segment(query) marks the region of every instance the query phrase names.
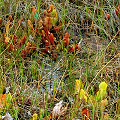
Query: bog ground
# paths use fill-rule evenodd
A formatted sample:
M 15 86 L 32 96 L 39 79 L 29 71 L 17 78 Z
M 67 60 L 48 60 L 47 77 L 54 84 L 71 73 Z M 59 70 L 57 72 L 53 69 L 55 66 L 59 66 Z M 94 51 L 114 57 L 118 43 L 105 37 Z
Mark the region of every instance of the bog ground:
M 119 0 L 78 0 L 32 0 L 34 1 L 26 0 L 0 0 L 0 119 L 3 120 L 66 120 L 120 120 L 120 4 Z

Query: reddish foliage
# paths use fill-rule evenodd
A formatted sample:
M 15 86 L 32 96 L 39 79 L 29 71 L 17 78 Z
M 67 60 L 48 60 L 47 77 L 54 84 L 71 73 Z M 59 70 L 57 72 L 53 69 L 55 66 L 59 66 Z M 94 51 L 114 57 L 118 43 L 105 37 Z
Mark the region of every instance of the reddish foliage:
M 115 11 L 116 15 L 118 16 L 120 13 L 120 4 L 119 4 Z
M 18 41 L 18 38 L 15 34 L 13 38 L 14 42 L 14 45 L 16 45 Z
M 7 95 L 6 94 L 2 94 L 4 95 L 0 96 L 0 108 L 3 108 L 4 107 L 6 103 Z
M 70 43 L 70 34 L 67 32 L 64 37 L 64 42 L 65 46 L 68 46 Z
M 46 40 L 45 40 L 45 48 L 50 49 L 50 44 L 51 46 L 50 41 Z
M 89 109 L 85 108 L 82 110 L 82 116 L 85 116 L 85 120 L 90 120 L 90 113 Z
M 119 12 L 117 8 L 115 11 L 115 12 L 118 17 Z
M 32 9 L 32 13 L 35 15 L 37 12 L 37 10 L 34 6 Z
M 42 18 L 37 21 L 34 20 L 36 19 L 29 19 L 27 20 L 27 24 L 29 28 L 31 33 L 33 33 L 32 35 L 36 40 L 38 37 L 42 37 L 42 42 L 41 47 L 43 46 L 45 47 L 41 49 L 43 53 L 48 54 L 52 56 L 53 60 L 55 60 L 58 58 L 58 54 L 57 52 L 60 46 L 60 42 L 56 42 L 56 38 L 54 35 L 54 31 L 55 33 L 60 32 L 61 28 L 62 30 L 63 24 L 61 21 L 60 23 L 57 27 L 56 24 L 58 22 L 59 22 L 58 18 L 58 14 L 56 9 L 54 5 L 51 5 L 49 9 L 47 10 L 45 10 L 44 15 Z M 10 33 L 12 23 L 14 19 L 14 16 L 10 15 L 9 17 L 9 21 L 7 23 L 5 27 L 6 28 L 6 32 L 4 37 L 4 41 L 6 45 L 6 46 L 10 52 L 15 52 L 19 50 L 19 49 L 22 49 L 22 51 L 21 54 L 22 57 L 25 58 L 34 51 L 36 50 L 36 44 L 30 43 L 29 41 L 26 45 L 27 37 L 28 36 L 23 36 L 23 38 L 19 39 L 18 36 L 14 35 L 10 35 L 9 33 Z M 79 45 L 76 45 L 72 47 L 68 46 L 70 45 L 70 34 L 67 32 L 66 32 L 64 37 L 63 38 L 63 42 L 64 46 L 68 48 L 69 50 L 69 52 L 73 53 L 77 50 L 79 50 L 81 49 Z M 24 22 L 26 26 L 26 23 L 26 22 L 24 18 L 20 18 L 22 19 L 18 20 L 18 26 L 15 26 L 16 29 L 17 27 L 17 31 L 19 27 L 23 27 Z M 37 12 L 37 9 L 34 7 L 32 7 L 32 17 L 36 17 L 35 16 Z M 2 25 L 2 18 L 0 18 L 0 25 Z M 35 24 L 39 23 L 38 24 L 38 25 Z M 28 27 L 24 27 L 26 28 Z M 24 48 L 23 50 L 22 48 Z
M 58 56 L 59 55 L 55 52 L 53 52 L 52 54 L 52 58 L 55 62 L 57 60 Z
M 25 43 L 27 39 L 27 37 L 25 35 L 19 42 L 18 46 L 19 46 L 20 49 Z
M 28 25 L 34 32 L 33 22 L 32 24 L 31 20 L 28 20 Z
M 75 51 L 75 47 L 74 46 L 70 48 L 69 51 L 69 52 L 74 53 Z
M 50 17 L 45 17 L 44 20 L 44 25 L 43 23 L 44 27 L 46 27 L 49 31 L 52 27 L 52 22 Z
M 77 45 L 70 47 L 69 52 L 73 53 L 78 50 L 81 50 L 81 48 L 79 44 L 75 44 Z
M 24 20 L 24 18 L 20 19 L 18 22 L 18 26 L 22 25 L 21 24 Z
M 6 45 L 8 45 L 10 40 L 10 38 L 5 35 L 4 37 L 4 41 Z
M 55 7 L 54 5 L 50 5 L 50 8 L 49 9 L 44 11 L 44 16 L 52 17 L 51 16 L 52 11 L 56 8 Z
M 51 32 L 48 36 L 49 39 L 51 44 L 54 45 L 55 43 L 54 44 L 55 38 L 54 36 Z
M 26 50 L 22 50 L 22 53 L 21 54 L 22 58 L 26 58 L 27 56 L 27 54 Z
M 110 16 L 109 12 L 107 15 L 106 13 L 106 19 L 109 20 L 111 16 Z
M 58 26 L 55 26 L 54 29 L 56 32 L 60 32 L 61 28 L 62 30 L 62 25 Z
M 25 48 L 25 49 L 28 55 L 29 54 L 31 53 L 31 51 L 35 51 L 36 49 L 36 45 L 32 44 L 33 43 L 28 42 L 26 47 Z
M 6 101 L 7 95 L 8 94 L 3 94 L 0 99 L 2 101 Z
M 49 9 L 46 11 L 49 13 L 51 13 L 53 10 L 55 6 L 53 5 L 51 5 Z
M 10 15 L 9 18 L 10 22 L 14 22 L 12 21 L 14 20 L 12 15 Z
M 53 49 L 54 51 L 55 47 L 55 39 L 56 39 L 53 34 L 54 33 L 50 33 L 47 29 L 43 29 L 45 30 L 42 30 L 42 40 L 45 45 L 45 51 L 44 52 L 49 54 L 50 53 L 52 52 Z
M 28 41 L 27 45 L 23 51 L 22 49 L 22 54 L 20 55 L 24 58 L 28 57 L 26 56 L 32 53 L 34 51 L 36 51 L 36 45 L 29 42 Z
M 119 12 L 120 15 L 120 3 L 117 8 L 117 9 Z
M 6 37 L 5 35 L 5 43 L 7 47 L 8 45 L 8 51 L 10 52 L 14 52 L 18 50 L 26 43 L 27 39 L 27 37 L 25 36 L 20 40 L 18 42 L 18 38 L 15 34 L 13 37 L 13 43 L 13 44 L 8 42 L 10 41 L 8 40 L 12 39 L 12 38 Z M 26 56 L 32 53 L 34 51 L 36 51 L 36 45 L 32 43 L 28 42 L 24 50 L 22 50 L 21 55 L 24 59 L 25 58 L 28 57 Z
M 75 50 L 81 50 L 81 48 L 79 44 L 76 44 L 75 46 Z
M 50 54 L 49 48 L 44 48 L 42 51 L 42 52 L 45 56 L 45 54 Z
M 15 51 L 15 46 L 12 44 L 10 44 L 9 47 L 9 52 L 12 51 L 12 52 Z
M 1 25 L 3 21 L 1 17 L 0 20 L 0 25 Z

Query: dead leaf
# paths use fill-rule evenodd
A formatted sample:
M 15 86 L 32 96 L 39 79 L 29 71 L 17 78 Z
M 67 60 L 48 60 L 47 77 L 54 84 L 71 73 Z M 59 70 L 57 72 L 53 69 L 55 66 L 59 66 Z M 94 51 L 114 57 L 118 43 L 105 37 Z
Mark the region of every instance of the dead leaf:
M 63 115 L 64 115 L 67 110 L 67 106 L 65 107 L 63 107 L 63 100 L 62 100 L 58 103 L 57 103 L 53 109 L 52 114 L 52 118 L 57 118 Z

